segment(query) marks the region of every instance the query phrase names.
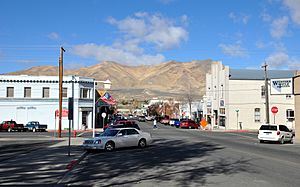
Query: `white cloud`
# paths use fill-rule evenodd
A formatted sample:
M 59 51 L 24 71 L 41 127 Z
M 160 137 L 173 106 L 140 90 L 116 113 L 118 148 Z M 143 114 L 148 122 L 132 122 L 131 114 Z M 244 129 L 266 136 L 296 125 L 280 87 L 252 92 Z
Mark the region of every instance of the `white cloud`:
M 133 15 L 124 19 L 118 20 L 112 17 L 107 19 L 108 23 L 116 27 L 120 36 L 110 45 L 98 45 L 94 43 L 83 44 L 74 46 L 72 52 L 79 56 L 87 58 L 94 58 L 100 61 L 107 61 L 105 60 L 114 61 L 128 65 L 149 64 L 157 64 L 165 61 L 165 57 L 159 53 L 145 54 L 149 51 L 155 52 L 155 50 L 159 50 L 159 51 L 171 49 L 177 47 L 188 38 L 188 33 L 185 27 L 188 21 L 188 17 L 185 15 L 181 16 L 178 23 L 174 20 L 163 17 L 161 14 L 150 14 L 146 12 L 138 12 Z M 146 50 L 145 46 L 148 47 Z
M 286 32 L 288 26 L 289 20 L 287 16 L 283 16 L 283 17 L 276 19 L 272 21 L 271 26 L 270 32 L 272 37 L 278 39 L 279 39 L 287 34 L 287 30 Z
M 219 46 L 222 50 L 223 53 L 229 56 L 236 57 L 247 57 L 248 55 L 248 51 L 239 44 L 220 44 Z
M 250 17 L 249 15 L 241 14 L 235 14 L 234 12 L 230 12 L 228 16 L 229 16 L 229 18 L 233 20 L 233 21 L 238 23 L 239 22 L 244 23 L 242 24 L 247 24 L 250 18 Z
M 113 18 L 108 18 L 108 23 L 114 25 L 118 28 L 120 32 L 125 34 L 126 39 L 138 38 L 141 42 L 145 42 L 149 44 L 154 45 L 157 49 L 162 50 L 171 49 L 177 47 L 184 41 L 188 40 L 188 33 L 183 25 L 186 25 L 188 19 L 186 15 L 184 15 L 180 18 L 182 26 L 178 25 L 175 21 L 168 19 L 164 17 L 160 14 L 149 14 L 145 12 L 137 12 L 134 16 L 125 18 L 125 19 L 119 21 Z
M 298 0 L 284 0 L 283 2 L 285 6 L 289 9 L 291 16 L 291 17 L 293 21 L 294 22 L 299 25 L 300 25 L 300 1 Z
M 113 61 L 129 65 L 150 64 L 157 64 L 162 62 L 165 61 L 165 57 L 163 55 L 159 54 L 153 55 L 139 54 L 135 54 L 122 48 L 114 47 L 110 46 L 98 45 L 92 43 L 90 44 L 86 44 L 74 46 L 72 50 L 73 53 L 78 55 L 82 57 L 88 58 L 92 57 L 98 60 L 99 61 Z
M 59 34 L 55 32 L 52 32 L 48 34 L 47 37 L 52 40 L 57 40 L 61 37 L 60 36 Z
M 266 61 L 268 65 L 269 65 L 271 69 L 300 69 L 300 60 L 293 57 L 292 58 L 287 54 L 284 52 L 281 51 L 273 53 L 267 57 Z
M 272 20 L 272 16 L 265 12 L 264 11 L 261 15 L 263 21 L 268 22 L 270 22 Z

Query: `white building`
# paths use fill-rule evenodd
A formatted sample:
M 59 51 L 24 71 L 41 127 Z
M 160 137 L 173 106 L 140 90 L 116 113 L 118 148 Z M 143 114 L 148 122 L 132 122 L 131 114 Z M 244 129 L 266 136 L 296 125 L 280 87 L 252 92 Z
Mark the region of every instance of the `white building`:
M 58 76 L 32 76 L 20 75 L 16 76 L 6 75 L 0 75 L 0 119 L 1 121 L 13 119 L 18 123 L 26 124 L 29 121 L 39 121 L 40 123 L 47 124 L 49 129 L 58 129 L 58 119 L 59 99 L 59 81 Z M 63 110 L 62 125 L 62 129 L 65 129 L 69 127 L 68 118 L 65 112 L 68 110 L 68 98 L 72 96 L 72 90 L 74 91 L 74 130 L 82 129 L 84 123 L 90 128 L 92 128 L 92 123 L 93 83 L 94 79 L 75 76 L 63 76 Z M 74 89 L 72 89 L 72 80 L 73 82 Z
M 214 128 L 237 129 L 258 129 L 262 123 L 266 122 L 266 116 L 264 70 L 237 70 L 231 69 L 227 66 L 223 66 L 221 62 L 214 62 L 211 67 L 211 73 L 206 74 L 206 94 L 203 99 L 204 103 L 203 109 L 205 118 L 212 124 Z M 274 123 L 290 124 L 294 124 L 294 97 L 292 94 L 292 84 L 288 85 L 288 91 L 283 92 L 283 89 L 272 89 L 276 80 L 291 81 L 294 75 L 294 71 L 278 70 L 268 70 L 269 86 L 269 105 L 270 109 L 275 106 L 278 108 L 278 112 L 275 116 L 270 110 L 270 123 Z

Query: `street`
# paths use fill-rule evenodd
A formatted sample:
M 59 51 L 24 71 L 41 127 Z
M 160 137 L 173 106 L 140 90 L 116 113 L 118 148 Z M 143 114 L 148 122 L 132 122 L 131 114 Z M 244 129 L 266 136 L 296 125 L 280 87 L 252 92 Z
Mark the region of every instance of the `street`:
M 300 170 L 300 144 L 286 144 L 282 145 L 273 143 L 260 144 L 256 138 L 257 134 L 253 132 L 211 132 L 192 129 L 179 129 L 158 124 L 159 129 L 153 129 L 151 122 L 139 122 L 141 129 L 151 133 L 154 140 L 153 144 L 144 149 L 134 148 L 119 149 L 113 152 L 96 151 L 83 155 L 80 163 L 73 170 L 65 171 L 66 166 L 72 159 L 66 156 L 67 146 L 58 147 L 62 140 L 51 140 L 51 133 L 11 133 L 1 132 L 1 139 L 5 138 L 20 139 L 14 144 L 8 144 L 1 141 L 0 180 L 1 185 L 38 185 L 61 186 L 65 185 L 80 186 L 206 186 L 300 186 L 300 180 L 299 176 Z M 84 151 L 79 146 L 83 138 L 77 138 L 77 145 L 72 145 L 72 155 L 82 155 Z M 30 136 L 34 137 L 33 145 L 28 145 Z M 91 131 L 82 135 L 86 137 L 91 136 Z M 25 152 L 20 151 L 20 147 L 27 148 Z

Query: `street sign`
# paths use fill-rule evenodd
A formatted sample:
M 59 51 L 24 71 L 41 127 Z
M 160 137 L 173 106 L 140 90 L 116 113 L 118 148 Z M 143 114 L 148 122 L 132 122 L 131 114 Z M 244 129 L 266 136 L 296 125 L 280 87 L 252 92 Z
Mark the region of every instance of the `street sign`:
M 239 112 L 239 109 L 234 110 L 237 112 Z
M 274 105 L 271 109 L 271 111 L 274 115 L 278 112 L 278 108 L 275 106 Z
M 106 117 L 106 113 L 104 112 L 100 115 L 104 118 Z

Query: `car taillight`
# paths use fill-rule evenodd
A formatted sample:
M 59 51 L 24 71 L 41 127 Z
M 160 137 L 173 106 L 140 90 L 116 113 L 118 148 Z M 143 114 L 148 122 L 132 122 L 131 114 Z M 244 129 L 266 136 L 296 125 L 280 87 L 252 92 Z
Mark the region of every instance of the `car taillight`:
M 277 135 L 280 135 L 280 131 L 277 131 Z

